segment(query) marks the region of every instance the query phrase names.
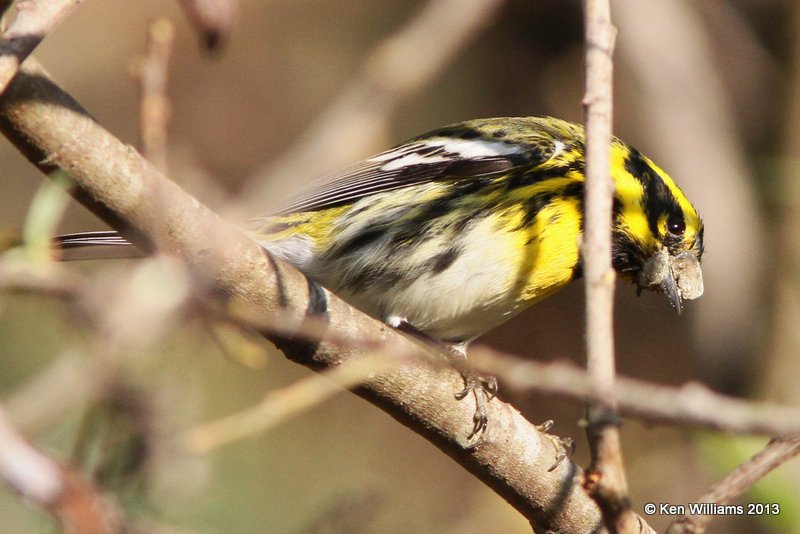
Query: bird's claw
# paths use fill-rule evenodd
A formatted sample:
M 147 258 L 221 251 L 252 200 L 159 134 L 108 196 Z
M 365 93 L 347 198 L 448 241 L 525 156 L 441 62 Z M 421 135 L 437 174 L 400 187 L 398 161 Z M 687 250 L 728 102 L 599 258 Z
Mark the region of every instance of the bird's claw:
M 565 438 L 552 435 L 548 433 L 553 426 L 554 422 L 552 420 L 548 420 L 543 423 L 534 427 L 544 434 L 551 442 L 556 450 L 554 463 L 548 468 L 548 472 L 552 472 L 566 459 L 570 457 L 574 454 L 575 446 L 575 441 L 571 438 Z
M 468 437 L 469 441 L 476 437 L 475 441 L 467 447 L 472 450 L 483 442 L 483 435 L 487 428 L 488 424 L 488 417 L 486 407 L 486 403 L 492 400 L 496 395 L 498 390 L 498 386 L 496 378 L 491 376 L 483 376 L 472 370 L 467 370 L 462 373 L 466 386 L 455 394 L 456 399 L 462 400 L 472 393 L 475 399 L 476 408 L 473 418 L 473 428 Z

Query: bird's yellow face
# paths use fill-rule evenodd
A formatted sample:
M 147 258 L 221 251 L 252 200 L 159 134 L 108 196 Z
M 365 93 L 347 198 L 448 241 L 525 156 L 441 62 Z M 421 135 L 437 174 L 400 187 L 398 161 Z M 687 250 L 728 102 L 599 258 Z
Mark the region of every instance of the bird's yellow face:
M 699 297 L 704 292 L 700 262 L 703 252 L 703 224 L 696 210 L 671 178 L 665 172 L 635 149 L 616 139 L 612 146 L 612 175 L 615 182 L 613 259 L 615 270 L 638 285 L 639 290 L 648 289 L 663 292 L 673 307 L 680 312 L 682 308 L 682 301 Z

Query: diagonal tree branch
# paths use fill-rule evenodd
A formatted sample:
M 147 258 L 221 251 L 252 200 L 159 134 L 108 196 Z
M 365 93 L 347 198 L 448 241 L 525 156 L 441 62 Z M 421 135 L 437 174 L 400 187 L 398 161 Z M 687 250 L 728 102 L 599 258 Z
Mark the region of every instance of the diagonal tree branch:
M 729 473 L 705 493 L 694 501 L 702 504 L 723 506 L 731 502 L 746 491 L 770 472 L 800 454 L 800 436 L 796 435 L 773 439 L 760 451 L 747 461 Z M 709 506 L 705 508 L 707 515 L 695 514 L 690 514 L 672 523 L 667 530 L 668 534 L 703 533 L 709 523 L 714 519 L 716 514 L 710 513 L 714 508 Z M 764 504 L 765 507 L 780 506 L 775 504 Z M 780 508 L 772 509 L 776 515 L 780 512 Z
M 324 316 L 331 332 L 397 347 L 402 354 L 421 353 L 411 341 L 351 307 L 309 281 L 298 271 L 265 253 L 262 248 L 229 225 L 157 171 L 131 147 L 126 146 L 101 127 L 33 61 L 29 60 L 0 99 L 0 131 L 45 173 L 61 167 L 75 179 L 72 195 L 116 228 L 127 232 L 140 243 L 153 244 L 185 261 L 229 306 L 245 307 L 255 315 L 268 315 L 280 310 L 301 325 L 308 316 Z M 489 405 L 490 427 L 479 447 L 468 448 L 474 406 L 455 400 L 453 392 L 462 385 L 459 373 L 422 357 L 370 377 L 356 392 L 423 436 L 504 497 L 539 530 L 585 533 L 599 528 L 599 510 L 580 488 L 581 470 L 567 459 L 551 470 L 557 451 L 551 439 L 528 422 L 512 407 L 495 399 Z M 359 358 L 363 351 L 356 347 L 343 349 L 322 340 L 313 344 L 264 333 L 292 360 L 319 371 Z

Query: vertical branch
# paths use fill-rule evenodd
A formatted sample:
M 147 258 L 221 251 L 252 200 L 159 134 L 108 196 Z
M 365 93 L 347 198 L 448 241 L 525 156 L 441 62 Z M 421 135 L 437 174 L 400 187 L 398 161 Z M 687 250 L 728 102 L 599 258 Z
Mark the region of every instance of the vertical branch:
M 614 278 L 611 262 L 611 234 L 610 227 L 614 186 L 610 174 L 610 156 L 612 109 L 612 62 L 611 57 L 614 38 L 614 29 L 610 21 L 609 4 L 607 0 L 585 0 L 586 48 L 586 93 L 584 99 L 586 134 L 585 233 L 583 245 L 585 283 L 587 302 L 587 365 L 595 386 L 612 405 L 611 394 L 614 382 L 614 353 L 612 325 Z
M 167 92 L 168 68 L 174 40 L 174 27 L 168 19 L 160 18 L 149 24 L 146 54 L 136 66 L 134 74 L 139 81 L 141 94 L 140 101 L 140 133 L 143 155 L 162 172 L 167 172 L 167 129 L 170 116 L 170 105 Z
M 584 0 L 586 41 L 586 91 L 584 101 L 586 126 L 585 232 L 583 250 L 586 297 L 587 365 L 595 400 L 589 403 L 587 432 L 592 458 L 591 466 L 586 475 L 586 489 L 600 507 L 609 530 L 613 532 L 628 532 L 638 528 L 630 509 L 622 461 L 615 403 L 613 393 L 615 374 L 613 331 L 613 308 L 614 274 L 611 263 L 611 236 L 612 202 L 614 187 L 610 174 L 611 162 L 612 85 L 612 55 L 616 29 L 611 25 L 609 0 Z

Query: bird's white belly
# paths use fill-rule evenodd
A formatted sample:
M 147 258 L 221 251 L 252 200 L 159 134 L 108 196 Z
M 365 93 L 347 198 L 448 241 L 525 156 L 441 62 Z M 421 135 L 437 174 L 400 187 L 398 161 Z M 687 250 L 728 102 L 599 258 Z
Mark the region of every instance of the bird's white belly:
M 516 267 L 518 260 L 506 256 L 512 252 L 501 246 L 488 247 L 470 246 L 461 251 L 451 265 L 438 274 L 430 270 L 409 284 L 398 284 L 393 288 L 363 289 L 357 293 L 350 293 L 343 288 L 339 293 L 357 307 L 391 324 L 403 320 L 434 338 L 445 340 L 469 341 L 507 320 L 523 308 L 518 301 L 519 291 L 514 285 L 521 283 Z

